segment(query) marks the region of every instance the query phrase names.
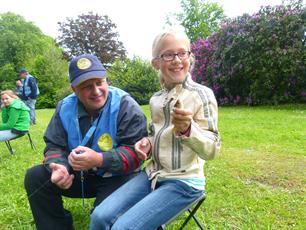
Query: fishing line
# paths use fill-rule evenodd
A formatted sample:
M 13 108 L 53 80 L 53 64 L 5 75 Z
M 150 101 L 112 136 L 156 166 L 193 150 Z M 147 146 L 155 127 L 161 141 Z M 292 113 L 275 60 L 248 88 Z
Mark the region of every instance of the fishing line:
M 51 180 L 51 178 L 49 179 L 43 183 L 40 187 L 34 190 L 28 197 L 28 199 L 29 199 L 38 192 L 46 185 L 47 185 L 47 182 L 48 184 Z

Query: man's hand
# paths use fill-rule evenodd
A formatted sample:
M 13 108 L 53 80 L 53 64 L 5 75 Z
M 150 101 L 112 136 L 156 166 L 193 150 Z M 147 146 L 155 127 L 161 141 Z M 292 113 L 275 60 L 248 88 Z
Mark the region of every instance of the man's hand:
M 88 170 L 92 168 L 99 167 L 101 167 L 103 162 L 103 155 L 87 147 L 81 146 L 79 146 L 73 150 L 72 151 L 68 157 L 69 164 L 70 164 L 73 169 L 73 170 L 77 171 Z
M 52 171 L 51 178 L 51 182 L 57 185 L 59 188 L 64 189 L 69 189 L 72 184 L 74 177 L 74 175 L 72 174 L 70 175 L 66 167 L 60 164 L 52 163 L 49 166 L 49 167 Z
M 135 143 L 134 148 L 135 146 L 135 150 L 139 158 L 143 160 L 143 161 L 147 159 L 148 154 L 151 148 L 151 145 L 148 139 L 149 138 L 142 138 L 142 139 Z
M 21 81 L 19 80 L 16 81 L 16 86 L 18 87 L 22 87 L 23 85 Z

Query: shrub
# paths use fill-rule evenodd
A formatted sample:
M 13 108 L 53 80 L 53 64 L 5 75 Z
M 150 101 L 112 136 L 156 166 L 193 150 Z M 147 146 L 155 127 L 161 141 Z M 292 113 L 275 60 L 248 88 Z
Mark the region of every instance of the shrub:
M 124 90 L 130 94 L 140 105 L 148 104 L 150 98 L 154 92 L 159 91 L 160 87 L 158 75 L 155 69 L 151 65 L 148 61 L 144 61 L 137 57 L 135 57 L 131 60 L 127 59 L 123 61 L 117 59 L 114 64 L 109 68 L 108 73 L 108 78 L 111 85 L 115 86 Z
M 192 45 L 192 50 L 195 55 L 197 61 L 192 73 L 194 80 L 204 85 L 204 83 L 213 89 L 220 104 L 271 104 L 301 102 L 305 102 L 306 94 L 305 90 L 306 80 L 305 30 L 306 14 L 306 9 L 299 0 L 287 5 L 281 5 L 273 7 L 269 6 L 261 8 L 259 12 L 252 15 L 252 16 L 245 14 L 239 17 L 225 21 L 221 28 L 220 32 L 212 34 L 207 40 L 199 39 Z
M 40 94 L 37 99 L 36 107 L 41 109 L 42 108 L 54 108 L 60 99 L 72 92 L 68 79 L 68 66 L 67 61 L 62 58 L 62 54 L 60 49 L 51 47 L 42 55 L 37 55 L 34 62 L 33 67 L 30 73 L 34 75 L 37 78 L 40 90 Z

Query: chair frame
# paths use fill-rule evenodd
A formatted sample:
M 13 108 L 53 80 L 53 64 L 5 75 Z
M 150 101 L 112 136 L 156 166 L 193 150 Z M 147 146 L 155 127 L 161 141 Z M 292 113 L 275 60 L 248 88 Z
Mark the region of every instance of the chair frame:
M 202 204 L 205 200 L 206 199 L 206 195 L 203 193 L 201 196 L 190 205 L 183 210 L 178 214 L 167 222 L 167 223 L 163 225 L 158 227 L 157 230 L 163 230 L 166 228 L 166 224 L 167 225 L 179 216 L 186 211 L 190 212 L 189 213 L 189 214 L 182 224 L 179 228 L 178 230 L 182 230 L 184 228 L 191 218 L 193 218 L 197 225 L 199 229 L 203 230 L 205 229 L 204 227 L 195 215 L 198 210 Z
M 180 230 L 182 230 L 189 221 L 192 217 L 193 218 L 197 225 L 201 230 L 204 230 L 204 228 L 202 224 L 200 222 L 195 215 L 195 214 L 204 201 L 205 201 L 206 197 L 203 193 L 203 196 L 200 197 L 200 199 L 198 199 L 196 204 L 193 209 L 189 208 L 187 209 L 189 213 L 188 217 L 185 220 L 179 229 Z
M 14 152 L 14 151 L 11 145 L 10 141 L 14 140 L 15 139 L 19 138 L 25 135 L 29 136 L 28 137 L 28 139 L 30 143 L 31 147 L 33 150 L 36 149 L 36 146 L 32 139 L 29 131 L 25 133 L 9 140 L 6 140 L 5 143 L 9 151 L 13 156 Z

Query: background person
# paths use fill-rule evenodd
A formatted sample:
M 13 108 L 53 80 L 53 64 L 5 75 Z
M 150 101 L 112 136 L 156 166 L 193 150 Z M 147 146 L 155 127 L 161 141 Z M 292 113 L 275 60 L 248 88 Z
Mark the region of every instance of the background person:
M 84 197 L 89 198 L 95 197 L 94 206 L 98 205 L 101 201 L 129 179 L 138 169 L 142 162 L 134 151 L 134 144 L 143 137 L 147 135 L 146 119 L 140 107 L 130 95 L 120 89 L 109 86 L 106 80 L 106 70 L 96 56 L 85 54 L 72 59 L 69 68 L 70 81 L 74 93 L 63 99 L 58 105 L 44 135 L 44 140 L 46 144 L 44 164 L 35 166 L 27 171 L 25 178 L 25 187 L 37 229 L 41 230 L 68 229 L 73 229 L 72 222 L 72 217 L 68 211 L 63 208 L 62 195 L 67 197 L 78 198 Z M 82 183 L 82 174 L 84 174 L 84 179 Z M 82 193 L 82 184 L 84 189 Z
M 0 123 L 0 141 L 6 141 L 14 138 L 25 133 L 29 130 L 30 119 L 29 118 L 29 108 L 17 97 L 13 91 L 9 90 L 5 90 L 0 93 L 1 97 L 2 120 L 2 123 Z
M 21 79 L 22 91 L 21 90 L 19 96 L 30 109 L 30 123 L 32 124 L 36 124 L 36 119 L 35 106 L 37 97 L 39 93 L 38 90 L 38 88 L 36 80 L 33 76 L 29 74 L 25 68 L 22 68 L 19 73 L 19 75 Z
M 168 221 L 203 194 L 205 184 L 204 169 L 204 160 L 211 160 L 219 153 L 220 143 L 217 127 L 217 102 L 211 89 L 193 82 L 189 71 L 192 60 L 190 49 L 190 42 L 186 34 L 178 30 L 171 29 L 158 35 L 154 40 L 152 52 L 153 56 L 152 65 L 159 71 L 163 89 L 151 97 L 150 106 L 152 119 L 151 130 L 153 131 L 152 136 L 144 138 L 135 144 L 136 151 L 143 159 L 147 158 L 148 154 L 152 152 L 152 160 L 140 174 L 122 186 L 102 202 L 91 214 L 90 230 L 106 229 L 119 230 L 131 229 L 136 230 L 148 230 L 155 229 Z
M 16 83 L 16 92 L 17 96 L 21 96 L 23 92 L 23 86 L 21 80 L 17 80 Z

